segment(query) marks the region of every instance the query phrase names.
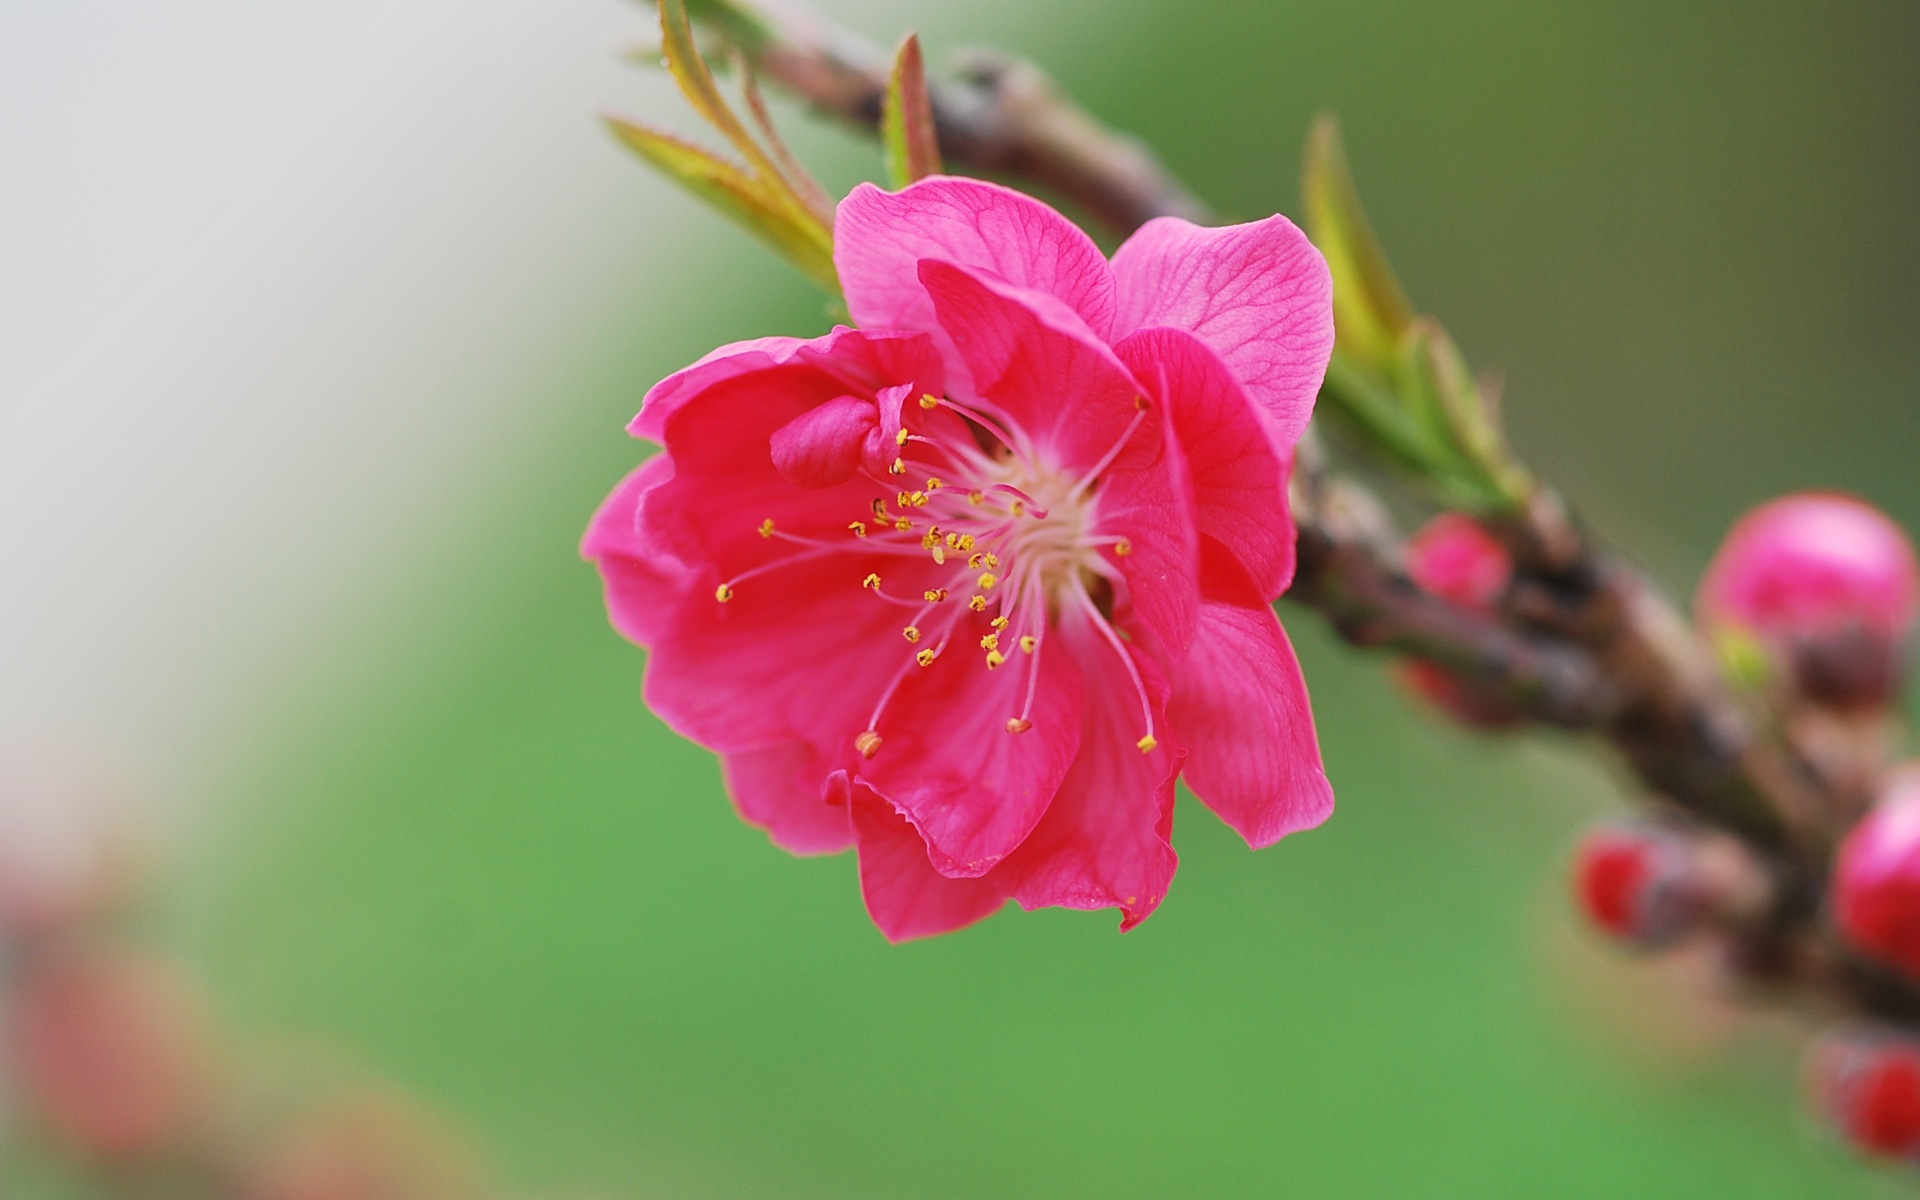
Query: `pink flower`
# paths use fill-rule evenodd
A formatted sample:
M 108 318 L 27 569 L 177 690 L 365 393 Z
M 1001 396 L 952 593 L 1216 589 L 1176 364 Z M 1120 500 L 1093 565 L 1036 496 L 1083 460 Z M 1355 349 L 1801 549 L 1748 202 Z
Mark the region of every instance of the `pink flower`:
M 1883 784 L 1878 804 L 1848 833 L 1836 855 L 1833 882 L 1833 917 L 1840 930 L 1858 950 L 1920 979 L 1920 766 L 1910 764 L 1892 773 Z
M 1696 605 L 1699 617 L 1736 666 L 1753 646 L 1788 665 L 1802 691 L 1819 700 L 1837 704 L 1885 704 L 1897 688 L 1902 654 L 1920 608 L 1920 569 L 1905 533 L 1877 509 L 1853 497 L 1829 493 L 1798 493 L 1765 504 L 1743 517 L 1728 535 L 1703 579 Z
M 651 652 L 645 696 L 676 731 L 719 752 L 739 811 L 795 853 L 858 848 L 863 893 L 874 922 L 893 940 L 943 933 L 988 916 L 1004 904 L 1122 909 L 1125 930 L 1154 911 L 1176 871 L 1171 831 L 1177 777 L 1257 848 L 1325 820 L 1332 807 L 1298 663 L 1270 605 L 1292 579 L 1295 537 L 1285 498 L 1293 445 L 1307 422 L 1332 345 L 1329 273 L 1318 253 L 1284 217 L 1217 230 L 1168 219 L 1150 222 L 1108 261 L 1082 232 L 1041 202 L 985 182 L 933 177 L 894 195 L 862 185 L 839 206 L 835 260 L 856 325 L 814 340 L 774 338 L 726 346 L 653 388 L 630 431 L 666 446 L 616 490 L 595 518 L 582 549 L 602 570 L 614 625 Z

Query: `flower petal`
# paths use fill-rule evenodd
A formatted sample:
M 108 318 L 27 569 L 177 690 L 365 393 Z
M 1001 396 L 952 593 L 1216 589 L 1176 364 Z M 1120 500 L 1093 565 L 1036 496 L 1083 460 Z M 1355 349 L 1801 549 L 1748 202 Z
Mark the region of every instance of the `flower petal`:
M 1009 883 L 996 872 L 979 878 L 953 879 L 938 873 L 929 862 L 926 845 L 911 823 L 863 785 L 850 783 L 840 774 L 836 780 L 849 806 L 858 849 L 861 886 L 870 917 L 889 941 L 898 942 L 942 934 L 970 925 L 996 913 L 1009 896 Z
M 1083 617 L 1064 613 L 1058 629 L 1072 646 L 1086 682 L 1086 702 L 1080 752 L 1043 820 L 1013 856 L 988 879 L 1003 875 L 1019 881 L 1013 897 L 1026 909 L 1054 906 L 1082 909 L 1121 907 L 1123 933 L 1148 917 L 1164 898 L 1178 864 L 1170 842 L 1176 782 L 1185 755 L 1161 720 L 1157 746 L 1148 754 L 1137 748 L 1144 728 L 1137 691 L 1116 653 Z M 1157 719 L 1168 687 L 1150 657 L 1133 652 L 1132 659 L 1143 676 Z
M 1271 607 L 1209 602 L 1202 605 L 1195 636 L 1176 679 L 1168 718 L 1188 756 L 1184 778 L 1195 795 L 1258 850 L 1291 833 L 1317 826 L 1330 817 L 1335 799 L 1323 768 L 1304 677 L 1283 628 Z
M 1244 573 L 1264 602 L 1282 594 L 1294 575 L 1296 531 L 1288 508 L 1289 451 L 1221 359 L 1192 333 L 1161 327 L 1135 331 L 1115 347 L 1117 356 L 1170 412 L 1174 430 L 1188 465 L 1201 541 L 1202 587 L 1207 593 Z
M 770 439 L 771 458 L 782 477 L 795 486 L 809 490 L 830 487 L 847 481 L 861 467 L 870 434 L 878 434 L 881 416 L 873 400 L 852 396 L 840 396 L 806 411 L 775 430 Z
M 1014 850 L 1041 819 L 1079 749 L 1083 686 L 1070 656 L 1041 649 L 1035 658 L 1014 652 L 999 670 L 987 670 L 976 644 L 992 630 L 985 617 L 962 610 L 949 647 L 926 669 L 915 667 L 889 703 L 881 727 L 884 743 L 873 759 L 858 765 L 857 776 L 913 823 L 936 870 L 952 878 L 982 875 Z M 1007 722 L 1020 714 L 1032 671 L 1039 671 L 1029 730 L 1009 732 Z
M 1068 469 L 1092 469 L 1127 433 L 1138 413 L 1139 388 L 1125 367 L 1073 311 L 1046 294 L 1009 285 L 990 276 L 941 261 L 925 259 L 918 268 L 939 320 L 972 377 L 978 402 L 1004 419 L 1013 437 L 1026 437 L 1047 461 Z M 1117 465 L 1151 460 L 1164 449 L 1159 424 L 1150 421 L 1131 436 Z
M 727 788 L 744 820 L 767 831 L 773 843 L 797 855 L 830 854 L 846 849 L 854 840 L 846 807 L 828 803 L 822 793 L 828 772 L 818 751 L 804 742 L 793 741 L 722 755 Z
M 1056 211 L 1036 199 L 990 182 L 934 176 L 893 194 L 866 183 L 855 188 L 839 206 L 835 228 L 835 261 L 855 323 L 868 329 L 935 330 L 934 312 L 914 270 L 919 259 L 933 258 L 988 272 L 1010 284 L 1047 293 L 1073 309 L 1102 338 L 1113 321 L 1115 297 L 1112 273 L 1102 253 L 1087 235 Z
M 641 511 L 647 496 L 674 476 L 672 459 L 664 453 L 649 458 L 623 480 L 595 514 L 581 545 L 582 556 L 599 567 L 603 580 L 610 621 L 622 635 L 641 646 L 653 645 L 670 623 L 674 611 L 696 585 L 695 573 L 683 564 L 648 545 L 641 528 Z
M 1150 326 L 1168 326 L 1191 331 L 1214 350 L 1241 380 L 1252 397 L 1275 419 L 1288 447 L 1306 427 L 1333 347 L 1332 282 L 1325 261 L 1300 230 L 1280 215 L 1257 222 L 1221 228 L 1200 227 L 1176 218 L 1159 218 L 1145 224 L 1116 251 L 1112 265 L 1118 289 L 1116 337 Z

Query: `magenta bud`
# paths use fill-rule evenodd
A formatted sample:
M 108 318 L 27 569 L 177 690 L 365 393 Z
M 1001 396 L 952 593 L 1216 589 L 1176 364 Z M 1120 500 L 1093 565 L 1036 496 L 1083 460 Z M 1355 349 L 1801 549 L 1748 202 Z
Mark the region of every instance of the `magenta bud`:
M 1409 539 L 1406 548 L 1407 574 L 1422 591 L 1477 612 L 1489 612 L 1511 583 L 1513 564 L 1506 549 L 1473 520 L 1459 513 L 1442 513 L 1431 520 Z M 1508 727 L 1519 717 L 1501 697 L 1486 692 L 1442 665 L 1418 659 L 1399 664 L 1394 672 L 1402 687 L 1430 706 L 1471 727 L 1488 731 Z
M 1864 954 L 1920 979 L 1920 774 L 1912 764 L 1892 774 L 1882 789 L 1880 801 L 1846 836 L 1836 856 L 1832 883 L 1833 919 L 1847 940 Z
M 1448 512 L 1437 515 L 1407 541 L 1407 573 L 1422 590 L 1460 606 L 1488 612 L 1509 586 L 1514 568 L 1507 550 L 1478 524 L 1462 514 Z
M 1650 823 L 1623 823 L 1600 827 L 1587 833 L 1576 850 L 1573 868 L 1573 893 L 1578 906 L 1595 926 L 1615 938 L 1646 949 L 1673 945 L 1698 929 L 1706 910 L 1706 886 L 1697 867 L 1692 840 L 1678 831 Z
M 1806 1059 L 1805 1080 L 1810 1105 L 1820 1119 L 1862 1153 L 1920 1162 L 1920 1044 L 1906 1037 L 1876 1032 L 1852 1032 L 1822 1036 L 1811 1046 Z
M 1755 663 L 1786 667 L 1795 686 L 1808 698 L 1835 707 L 1884 706 L 1897 693 L 1906 645 L 1920 609 L 1920 572 L 1911 543 L 1903 531 L 1878 510 L 1853 497 L 1830 493 L 1798 493 L 1761 505 L 1735 524 L 1707 571 L 1696 602 L 1697 614 L 1727 661 L 1745 675 Z

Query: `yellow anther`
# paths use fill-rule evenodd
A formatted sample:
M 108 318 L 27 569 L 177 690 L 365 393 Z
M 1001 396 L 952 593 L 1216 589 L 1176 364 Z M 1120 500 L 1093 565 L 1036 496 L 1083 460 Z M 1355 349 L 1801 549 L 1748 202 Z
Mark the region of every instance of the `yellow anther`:
M 758 526 L 758 533 L 764 538 L 770 538 L 775 531 L 775 524 L 770 518 L 765 520 Z
M 1030 635 L 1025 635 L 1019 638 L 1019 646 L 1022 651 L 1029 654 L 1033 653 L 1037 646 L 1038 642 L 1037 637 Z
M 1015 734 L 1024 733 L 1032 728 L 1031 720 L 1016 717 L 1008 720 L 1005 727 L 1007 732 Z
M 918 651 L 915 657 L 918 665 L 924 668 L 930 666 L 936 658 L 936 654 L 933 649 L 929 648 Z
M 916 490 L 908 494 L 907 503 L 914 507 L 923 507 L 927 505 L 929 501 L 928 493 L 922 491 Z
M 995 669 L 1002 665 L 1006 662 L 1006 656 L 998 650 L 989 650 L 986 656 L 986 665 L 989 670 Z
M 913 522 L 903 517 L 895 519 L 893 523 L 895 529 L 902 532 L 911 530 L 913 527 Z
M 997 633 L 983 636 L 980 640 L 981 649 L 990 650 L 998 649 L 999 641 Z
M 985 611 L 987 604 L 986 596 L 977 594 L 970 598 L 968 606 L 972 611 L 979 612 Z
M 945 535 L 944 540 L 949 547 L 957 549 L 960 547 L 960 535 L 951 533 Z
M 1000 566 L 1000 561 L 994 553 L 990 552 L 984 553 L 984 559 L 985 565 L 989 568 L 996 569 Z
M 867 536 L 867 527 L 865 523 L 860 521 L 854 521 L 849 524 L 848 528 L 855 536 L 863 538 Z
M 933 603 L 941 602 L 948 598 L 948 592 L 946 588 L 928 590 L 924 593 L 924 597 L 928 602 Z
M 983 572 L 978 579 L 978 586 L 983 590 L 990 590 L 996 586 L 999 578 L 990 572 Z
M 910 437 L 909 433 L 904 427 L 896 432 L 896 444 L 899 446 L 905 446 L 908 442 Z
M 904 628 L 902 632 L 905 639 L 910 643 L 917 643 L 920 638 L 920 630 L 915 625 L 909 625 Z
M 1002 615 L 993 619 L 989 624 L 996 630 L 1004 630 L 1010 622 L 1006 616 Z
M 919 404 L 922 409 L 930 410 L 938 406 L 940 400 L 930 393 L 925 393 L 919 399 Z
M 903 459 L 897 458 L 888 466 L 889 473 L 897 476 L 904 475 L 906 469 Z
M 1023 501 L 1016 499 L 1010 503 L 1010 512 L 1015 518 L 1023 516 L 1025 512 L 1025 506 Z
M 969 556 L 968 560 L 968 565 L 970 570 L 978 571 L 982 568 L 984 559 L 982 554 L 976 553 Z
M 936 545 L 931 548 L 931 555 L 936 564 L 940 565 L 944 565 L 946 558 L 945 547 Z
M 871 510 L 876 518 L 885 521 L 890 519 L 884 499 L 876 498 L 871 501 Z
M 714 594 L 717 601 L 724 604 L 730 601 L 734 596 L 734 591 L 732 587 L 726 583 L 722 583 L 716 589 Z
M 1151 753 L 1157 746 L 1157 740 L 1150 734 L 1142 737 L 1136 744 L 1139 749 L 1142 753 Z
M 1123 538 L 1116 543 L 1114 547 L 1114 552 L 1117 557 L 1126 557 L 1132 553 L 1132 547 L 1130 541 Z
M 976 543 L 973 535 L 967 534 L 961 534 L 959 548 L 964 551 L 971 551 Z
M 881 584 L 881 577 L 876 573 L 869 573 L 862 581 L 863 588 L 868 588 L 877 591 Z
M 896 506 L 902 508 L 908 507 L 910 502 L 910 497 L 908 492 L 903 490 L 896 493 L 895 502 Z
M 929 477 L 926 484 L 927 491 L 932 491 L 939 490 L 945 487 L 944 481 L 936 477 Z
M 882 739 L 876 731 L 868 730 L 858 735 L 855 739 L 854 744 L 857 751 L 865 758 L 872 759 L 882 744 Z
M 977 505 L 981 504 L 984 499 L 984 493 L 976 490 L 968 492 L 968 500 L 970 504 Z

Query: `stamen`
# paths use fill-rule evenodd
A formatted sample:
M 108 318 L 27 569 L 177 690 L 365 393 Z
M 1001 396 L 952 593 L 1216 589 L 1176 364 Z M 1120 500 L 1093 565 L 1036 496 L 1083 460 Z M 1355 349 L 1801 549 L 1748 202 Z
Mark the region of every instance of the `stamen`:
M 919 406 L 925 410 L 931 410 L 939 406 L 940 400 L 930 393 L 924 393 L 919 400 Z
M 906 469 L 904 460 L 900 458 L 896 458 L 888 467 L 889 473 L 893 475 L 904 475 Z
M 856 537 L 865 538 L 867 535 L 867 527 L 865 523 L 860 521 L 854 521 L 849 524 L 848 529 L 853 532 Z
M 872 759 L 884 741 L 876 731 L 870 729 L 856 736 L 854 743 L 856 749 L 865 759 Z
M 903 428 L 896 432 L 896 445 L 904 447 L 912 436 L 907 429 Z
M 1138 745 L 1144 754 L 1155 747 L 1153 717 L 1151 703 L 1136 664 L 1112 628 L 1101 614 L 1082 586 L 1078 591 L 1077 598 L 1087 617 L 1092 620 L 1097 630 L 1109 644 L 1120 659 L 1129 676 L 1139 698 L 1146 728 L 1145 733 Z
M 1038 639 L 1032 635 L 1023 635 L 1018 639 L 1018 643 L 1021 650 L 1028 654 L 1034 653 L 1038 643 Z
M 939 589 L 929 589 L 924 594 L 925 599 L 931 603 L 937 603 L 946 600 L 949 594 L 947 589 L 941 588 Z
M 1031 720 L 1023 718 L 1015 717 L 1008 720 L 1005 727 L 1008 733 L 1017 734 L 1026 732 L 1032 728 L 1033 724 Z
M 734 595 L 734 589 L 726 583 L 721 583 L 716 589 L 714 594 L 717 602 L 724 604 L 730 602 Z
M 924 668 L 930 666 L 935 660 L 937 656 L 936 651 L 931 648 L 919 650 L 915 657 L 919 665 Z
M 978 579 L 978 586 L 984 590 L 990 590 L 996 586 L 998 579 L 994 574 L 987 572 L 980 575 Z
M 1136 743 L 1139 750 L 1143 753 L 1151 753 L 1157 746 L 1157 740 L 1150 734 L 1144 736 Z
M 969 599 L 968 607 L 975 612 L 984 612 L 987 606 L 987 600 L 984 595 L 976 594 Z
M 1006 616 L 1002 615 L 994 618 L 989 624 L 997 631 L 1004 630 L 1010 622 Z
M 880 576 L 876 573 L 870 573 L 862 580 L 862 587 L 878 591 L 882 582 Z
M 1122 537 L 1113 547 L 1115 555 L 1123 558 L 1129 556 L 1132 552 L 1132 546 L 1130 540 Z
M 929 477 L 925 486 L 929 492 L 940 490 L 945 487 L 944 481 L 937 477 Z
M 921 636 L 920 631 L 916 625 L 908 625 L 902 631 L 905 639 L 910 643 L 917 643 Z
M 1002 665 L 1007 661 L 1005 655 L 996 649 L 988 652 L 986 658 L 986 665 L 989 670 L 995 669 Z
M 772 519 L 770 518 L 764 520 L 759 526 L 757 531 L 762 538 L 771 538 L 775 530 L 775 525 Z
M 980 640 L 980 645 L 982 649 L 989 650 L 997 649 L 999 644 L 998 634 L 990 634 L 983 636 Z

